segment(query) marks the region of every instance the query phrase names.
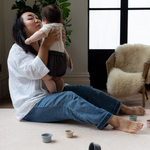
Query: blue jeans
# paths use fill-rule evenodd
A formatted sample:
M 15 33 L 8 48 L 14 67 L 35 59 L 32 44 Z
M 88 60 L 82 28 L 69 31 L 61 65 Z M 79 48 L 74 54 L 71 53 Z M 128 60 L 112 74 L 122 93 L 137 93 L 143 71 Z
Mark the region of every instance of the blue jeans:
M 81 86 L 83 85 L 71 86 L 69 85 L 65 87 L 64 88 L 63 92 L 59 93 L 54 93 L 50 94 L 44 98 L 34 106 L 30 112 L 23 118 L 25 120 L 37 122 L 55 122 L 70 119 L 72 119 L 82 123 L 89 124 L 97 126 L 98 129 L 101 129 L 107 126 L 107 122 L 113 115 L 117 115 L 119 111 L 122 104 L 118 101 L 112 97 L 101 91 L 90 86 Z

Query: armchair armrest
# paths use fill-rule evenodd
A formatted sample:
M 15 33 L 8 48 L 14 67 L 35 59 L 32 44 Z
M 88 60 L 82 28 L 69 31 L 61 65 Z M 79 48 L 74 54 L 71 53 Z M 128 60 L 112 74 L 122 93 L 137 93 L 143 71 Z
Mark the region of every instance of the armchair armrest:
M 147 77 L 150 65 L 150 58 L 148 61 L 144 63 L 143 71 L 142 76 L 146 81 Z
M 111 55 L 106 62 L 107 76 L 109 75 L 110 71 L 114 66 L 115 68 L 115 52 L 111 54 Z

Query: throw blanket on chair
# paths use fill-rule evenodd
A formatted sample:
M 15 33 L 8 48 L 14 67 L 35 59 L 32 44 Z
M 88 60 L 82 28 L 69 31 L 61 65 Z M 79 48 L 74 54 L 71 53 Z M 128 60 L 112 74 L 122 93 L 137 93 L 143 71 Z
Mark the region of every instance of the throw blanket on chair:
M 144 65 L 144 63 L 150 59 L 150 46 L 139 44 L 125 44 L 118 47 L 117 48 L 115 52 L 115 66 L 111 71 L 108 77 L 107 83 L 107 87 L 108 93 L 109 93 L 114 96 L 119 97 L 127 96 L 132 95 L 138 93 L 141 89 L 141 88 L 144 83 L 145 82 L 149 84 L 150 82 L 150 72 L 148 73 L 148 77 L 146 81 L 142 78 L 142 74 Z

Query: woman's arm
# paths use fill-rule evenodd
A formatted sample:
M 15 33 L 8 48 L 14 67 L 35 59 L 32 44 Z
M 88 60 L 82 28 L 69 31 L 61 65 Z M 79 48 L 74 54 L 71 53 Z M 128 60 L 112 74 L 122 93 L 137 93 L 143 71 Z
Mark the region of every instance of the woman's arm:
M 71 62 L 70 57 L 66 50 L 64 48 L 64 54 L 65 52 L 68 62 L 68 67 L 71 68 Z
M 64 54 L 65 52 L 68 62 L 68 67 L 71 68 L 71 62 L 70 57 L 65 48 L 64 50 Z M 65 45 L 66 39 L 65 30 L 63 28 L 62 33 L 62 39 Z

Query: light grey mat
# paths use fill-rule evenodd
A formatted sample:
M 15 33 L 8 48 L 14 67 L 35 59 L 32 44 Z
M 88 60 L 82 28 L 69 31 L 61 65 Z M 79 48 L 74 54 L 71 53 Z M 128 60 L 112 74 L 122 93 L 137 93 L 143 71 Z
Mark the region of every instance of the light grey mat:
M 94 126 L 82 124 L 72 120 L 56 123 L 45 123 L 25 122 L 27 121 L 19 122 L 15 117 L 15 109 L 0 109 L 0 150 L 88 150 L 89 144 L 93 142 L 101 145 L 102 150 L 150 150 L 150 128 L 147 128 L 146 121 L 148 119 L 150 119 L 150 109 L 146 109 L 147 113 L 145 116 L 139 116 L 137 119 L 138 122 L 144 123 L 144 128 L 135 134 L 131 134 L 115 130 L 109 125 L 105 130 L 99 130 Z M 41 135 L 43 133 L 52 133 L 52 142 L 47 144 L 42 142 Z M 65 133 L 66 129 L 74 130 L 74 134 L 73 138 L 66 138 Z M 121 116 L 129 120 L 129 116 Z

